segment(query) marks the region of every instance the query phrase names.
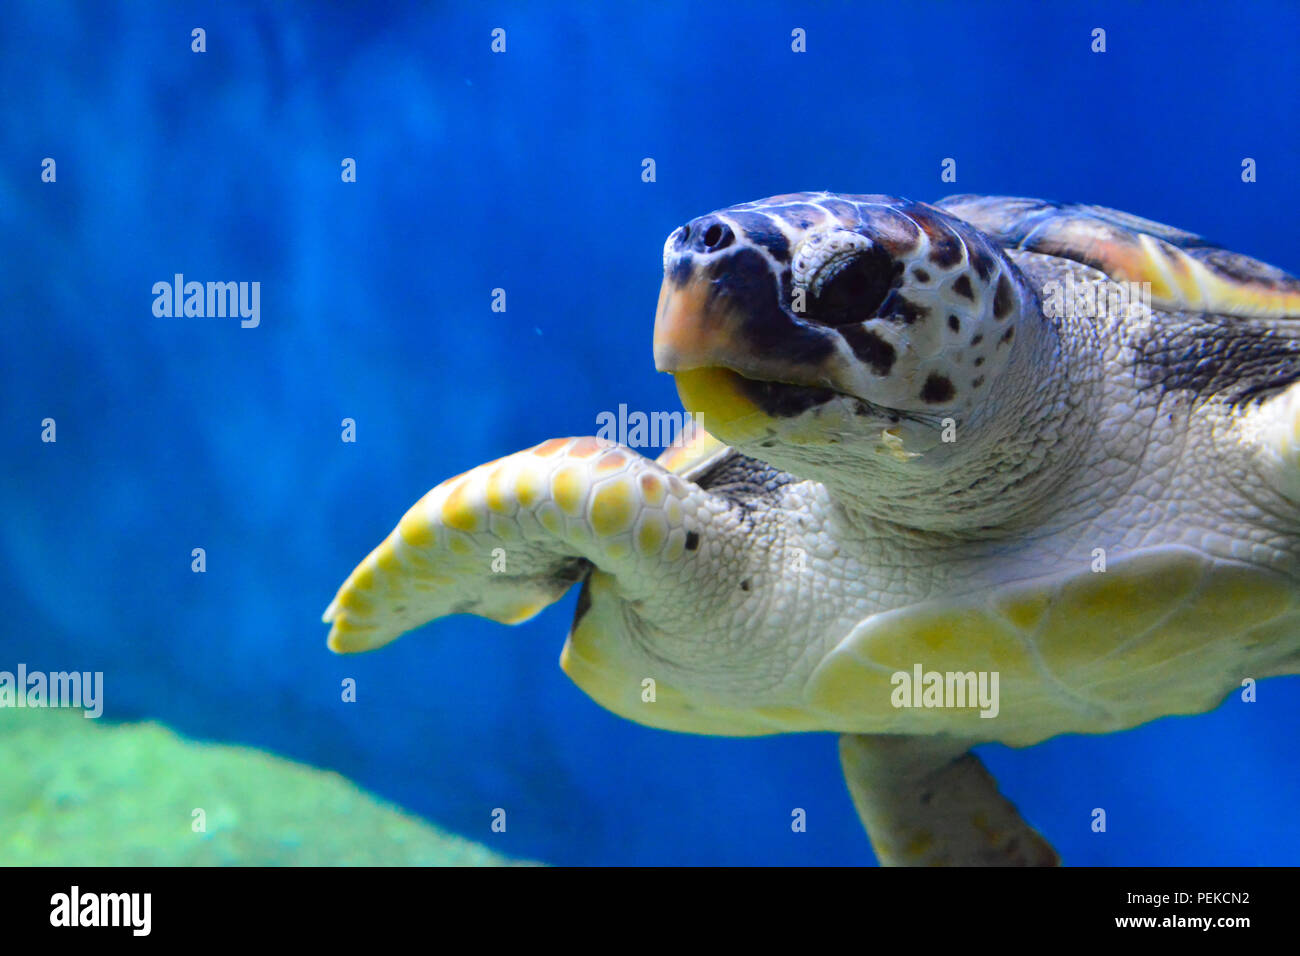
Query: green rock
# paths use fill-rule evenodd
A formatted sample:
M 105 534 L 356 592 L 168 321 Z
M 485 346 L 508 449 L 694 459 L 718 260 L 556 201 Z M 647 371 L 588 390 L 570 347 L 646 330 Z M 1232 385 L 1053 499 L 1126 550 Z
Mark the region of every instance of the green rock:
M 0 866 L 401 865 L 507 865 L 515 862 L 472 842 L 444 832 L 363 791 L 340 775 L 285 760 L 254 749 L 188 741 L 157 723 L 113 724 L 84 718 L 79 711 L 2 708 L 0 716 Z M 206 830 L 196 832 L 196 810 L 204 811 Z

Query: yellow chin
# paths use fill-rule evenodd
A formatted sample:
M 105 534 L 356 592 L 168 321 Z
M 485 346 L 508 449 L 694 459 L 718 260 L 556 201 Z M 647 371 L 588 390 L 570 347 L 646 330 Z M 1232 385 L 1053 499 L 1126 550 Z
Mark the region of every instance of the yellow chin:
M 700 416 L 703 428 L 722 441 L 732 445 L 766 435 L 774 421 L 746 397 L 741 389 L 742 375 L 723 367 L 703 367 L 673 373 L 682 405 L 692 414 Z
M 778 419 L 767 414 L 746 396 L 741 386 L 744 378 L 732 370 L 722 367 L 703 367 L 673 373 L 681 401 L 688 411 L 701 417 L 703 428 L 724 443 L 736 446 L 758 439 L 778 435 L 784 445 L 825 445 L 841 440 L 843 428 L 838 428 L 838 416 L 845 414 L 842 409 L 833 409 L 831 413 L 817 417 Z

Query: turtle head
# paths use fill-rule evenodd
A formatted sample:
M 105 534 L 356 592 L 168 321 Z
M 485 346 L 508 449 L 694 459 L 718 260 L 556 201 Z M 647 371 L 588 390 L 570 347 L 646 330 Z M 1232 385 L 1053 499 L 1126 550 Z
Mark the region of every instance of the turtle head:
M 725 440 L 744 440 L 752 433 L 796 434 L 811 442 L 841 439 L 832 423 L 806 427 L 837 404 L 872 423 L 935 422 L 945 417 L 968 415 L 991 390 L 1011 355 L 1020 315 L 1037 307 L 1015 268 L 988 239 L 968 225 L 924 204 L 883 197 L 841 197 L 828 194 L 797 194 L 736 206 L 696 219 L 673 232 L 665 245 L 665 272 L 653 339 L 657 367 L 676 375 L 685 400 L 715 413 L 708 427 Z
M 1008 373 L 1018 354 L 1033 351 L 1043 320 L 1036 295 L 998 244 L 965 222 L 925 204 L 888 197 L 802 193 L 738 205 L 692 220 L 668 236 L 654 336 L 655 365 L 675 376 L 681 398 L 713 434 L 746 453 L 803 476 L 828 481 L 827 471 L 852 471 L 854 488 L 901 469 L 905 486 L 923 486 L 926 473 L 951 465 L 981 441 L 997 442 L 996 411 L 1032 384 L 1025 359 L 1021 376 Z

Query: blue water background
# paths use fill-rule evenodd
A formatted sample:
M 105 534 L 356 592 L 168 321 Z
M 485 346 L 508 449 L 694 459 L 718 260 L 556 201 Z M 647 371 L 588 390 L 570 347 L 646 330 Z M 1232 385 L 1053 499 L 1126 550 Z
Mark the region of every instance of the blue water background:
M 833 736 L 714 740 L 641 728 L 597 708 L 555 666 L 575 597 L 516 629 L 465 617 L 439 622 L 371 656 L 340 658 L 326 652 L 320 614 L 342 579 L 423 492 L 443 478 L 550 436 L 591 433 L 601 409 L 677 410 L 672 380 L 653 371 L 650 340 L 665 235 L 687 219 L 735 202 L 793 190 L 882 192 L 929 200 L 954 192 L 1008 193 L 1101 203 L 1177 225 L 1300 273 L 1297 4 L 663 3 L 478 4 L 4 3 L 0 23 L 0 316 L 3 323 L 0 666 L 105 671 L 108 719 L 158 718 L 193 736 L 257 745 L 338 772 L 442 825 L 508 853 L 559 863 L 864 863 L 873 859 L 841 782 Z M 1263 683 L 1257 701 L 1101 738 L 1061 738 L 1029 750 L 983 748 L 1004 789 L 1073 864 L 1298 862 L 1300 680 Z M 151 285 L 178 272 L 197 280 L 260 280 L 262 323 L 153 317 Z M 489 52 L 491 28 L 507 29 L 507 54 Z M 43 418 L 57 419 L 58 444 L 38 441 Z M 357 159 L 358 183 L 340 182 L 341 158 Z M 206 28 L 208 53 L 190 52 L 191 28 Z M 57 159 L 57 184 L 40 183 L 40 161 Z M 1107 29 L 1108 52 L 1090 53 L 1092 28 Z M 1108 833 L 1089 831 L 1094 807 L 1108 810 Z M 807 810 L 808 832 L 791 833 L 791 808 Z M 1240 181 L 1242 158 L 1258 161 L 1258 183 Z M 340 442 L 341 419 L 356 419 L 358 442 Z M 957 159 L 957 183 L 939 181 L 944 157 Z M 207 573 L 190 572 L 193 547 L 206 548 Z M 808 53 L 791 52 L 792 28 L 806 29 Z M 506 833 L 488 830 L 495 807 L 508 810 Z M 358 680 L 358 702 L 339 700 L 345 677 Z M 490 311 L 496 287 L 508 290 L 508 312 Z M 655 158 L 657 182 L 641 181 L 642 158 Z

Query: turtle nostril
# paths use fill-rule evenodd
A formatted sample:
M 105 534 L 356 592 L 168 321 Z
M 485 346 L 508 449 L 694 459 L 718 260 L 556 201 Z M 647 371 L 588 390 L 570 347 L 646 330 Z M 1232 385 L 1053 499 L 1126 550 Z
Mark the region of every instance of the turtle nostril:
M 731 227 L 724 222 L 719 221 L 710 216 L 695 220 L 680 227 L 674 235 L 674 243 L 676 248 L 702 253 L 712 253 L 728 247 L 735 241 L 735 235 Z
M 699 230 L 696 231 L 696 239 L 694 244 L 700 251 L 711 253 L 727 247 L 734 241 L 734 234 L 728 225 L 715 221 L 708 224 L 701 234 Z

